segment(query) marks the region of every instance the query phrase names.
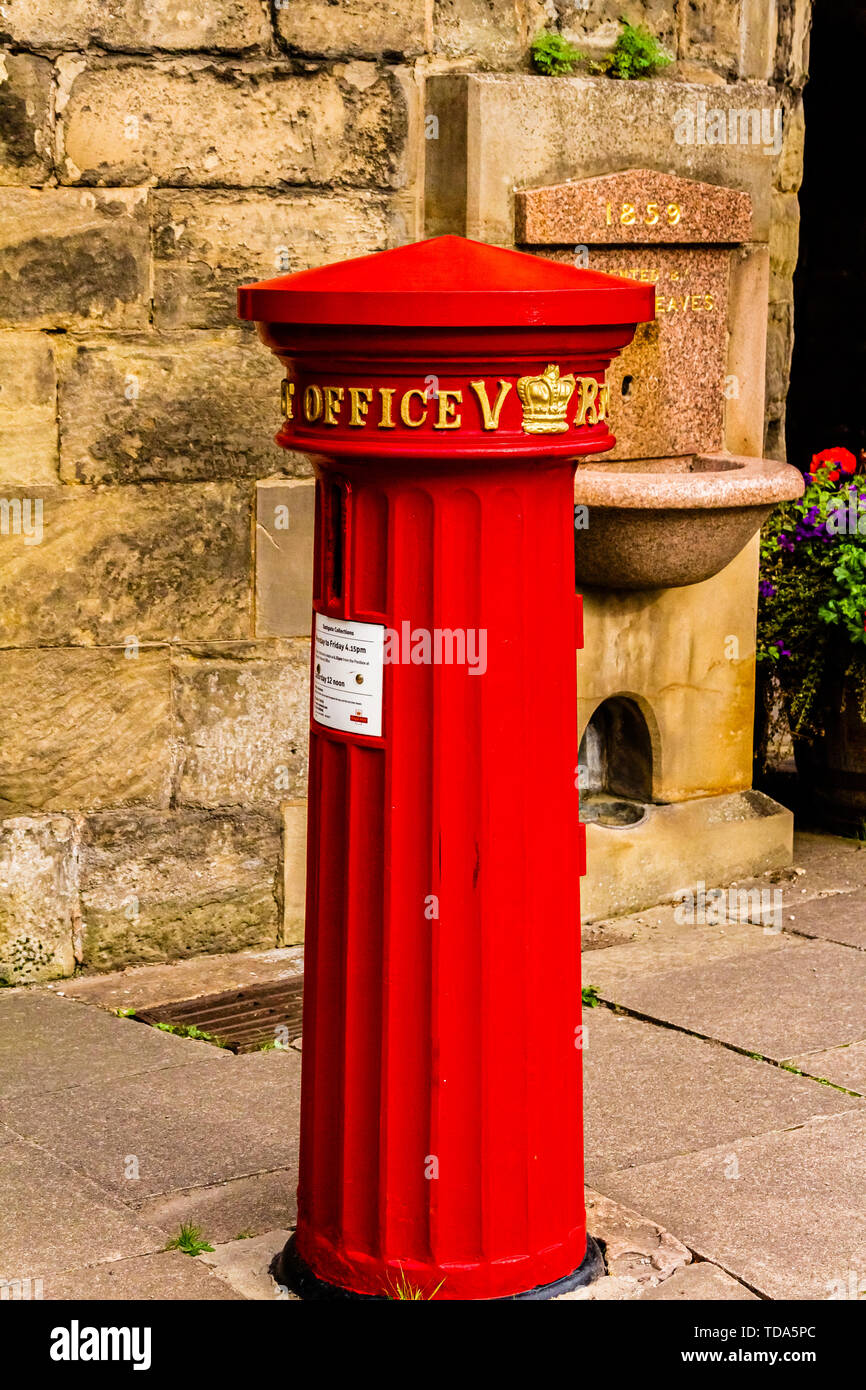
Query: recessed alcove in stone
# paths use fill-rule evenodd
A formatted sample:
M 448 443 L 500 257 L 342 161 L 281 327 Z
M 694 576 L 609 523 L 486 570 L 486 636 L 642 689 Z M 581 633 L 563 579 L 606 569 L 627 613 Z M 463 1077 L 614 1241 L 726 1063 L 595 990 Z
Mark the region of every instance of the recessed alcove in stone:
M 652 741 L 647 721 L 637 702 L 626 696 L 615 696 L 602 701 L 589 720 L 581 742 L 578 761 L 581 768 L 586 768 L 585 779 L 586 790 L 644 801 L 652 800 Z
M 652 740 L 647 721 L 637 701 L 626 696 L 616 696 L 602 701 L 590 718 L 581 741 L 578 760 L 581 771 L 581 820 L 611 827 L 636 825 L 643 819 L 652 796 Z

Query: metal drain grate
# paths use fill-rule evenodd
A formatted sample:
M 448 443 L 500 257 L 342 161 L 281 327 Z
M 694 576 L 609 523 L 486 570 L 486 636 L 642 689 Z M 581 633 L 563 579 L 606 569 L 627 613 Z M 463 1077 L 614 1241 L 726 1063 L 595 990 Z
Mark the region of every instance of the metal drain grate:
M 267 984 L 246 986 L 233 991 L 137 1010 L 135 1016 L 137 1020 L 150 1025 L 161 1023 L 173 1025 L 182 1030 L 194 1027 L 218 1040 L 231 1051 L 238 1053 L 254 1051 L 282 1036 L 290 1042 L 301 1036 L 303 975 L 290 979 Z M 283 1028 L 287 1030 L 284 1035 L 277 1031 Z

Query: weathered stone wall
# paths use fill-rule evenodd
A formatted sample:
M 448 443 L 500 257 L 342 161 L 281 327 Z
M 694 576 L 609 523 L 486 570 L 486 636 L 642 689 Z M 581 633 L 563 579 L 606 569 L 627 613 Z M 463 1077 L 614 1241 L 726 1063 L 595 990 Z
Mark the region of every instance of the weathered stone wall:
M 619 14 L 642 20 L 675 52 L 682 77 L 707 84 L 771 77 L 788 107 L 785 148 L 777 166 L 768 404 L 770 445 L 779 446 L 791 333 L 790 279 L 795 256 L 808 0 L 545 0 L 90 0 L 6 0 L 0 9 L 0 926 L 0 982 L 17 982 L 128 963 L 298 939 L 305 762 L 310 485 L 305 463 L 274 448 L 279 369 L 233 313 L 236 283 L 405 242 L 423 234 L 424 77 L 447 70 L 526 68 L 532 36 L 546 25 L 599 52 L 614 41 Z
M 415 237 L 411 126 L 418 93 L 409 61 L 429 47 L 424 4 L 275 6 L 252 0 L 7 0 L 0 19 L 0 391 L 0 981 L 13 982 L 196 952 L 275 944 L 298 933 L 300 852 L 295 802 L 305 796 L 309 582 L 298 559 L 309 551 L 311 485 L 305 480 L 294 511 L 294 609 L 255 589 L 255 547 L 286 543 L 272 509 L 256 523 L 256 479 L 309 472 L 302 461 L 276 450 L 279 368 L 235 316 L 236 283 L 396 244 Z

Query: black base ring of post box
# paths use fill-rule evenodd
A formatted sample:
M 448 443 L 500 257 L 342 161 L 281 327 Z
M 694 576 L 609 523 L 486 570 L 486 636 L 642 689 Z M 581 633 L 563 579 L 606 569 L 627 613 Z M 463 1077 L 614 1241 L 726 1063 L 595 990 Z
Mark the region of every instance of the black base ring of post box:
M 278 1284 L 288 1288 L 302 1300 L 312 1301 L 354 1300 L 359 1301 L 388 1301 L 388 1295 L 361 1294 L 319 1279 L 297 1252 L 293 1234 L 282 1251 L 274 1257 L 269 1271 Z M 588 1285 L 605 1273 L 603 1256 L 597 1242 L 588 1234 L 586 1255 L 580 1265 L 568 1275 L 556 1281 L 504 1298 L 482 1301 L 536 1301 L 547 1300 Z

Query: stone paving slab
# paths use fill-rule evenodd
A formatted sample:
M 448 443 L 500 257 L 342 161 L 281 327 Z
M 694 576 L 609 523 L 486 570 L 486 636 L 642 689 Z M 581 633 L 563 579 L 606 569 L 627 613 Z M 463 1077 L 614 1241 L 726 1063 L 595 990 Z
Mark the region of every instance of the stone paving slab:
M 165 1247 L 165 1233 L 148 1227 L 110 1194 L 37 1146 L 18 1139 L 4 1146 L 0 1163 L 0 1281 L 45 1276 L 56 1270 L 157 1251 Z
M 594 925 L 585 983 L 658 1023 L 617 1016 L 605 1007 L 587 1011 L 587 1144 L 590 1226 L 607 1244 L 610 1271 L 593 1298 L 749 1299 L 748 1284 L 767 1297 L 827 1297 L 830 1287 L 866 1287 L 866 1104 L 811 1077 L 866 1091 L 866 953 L 830 938 L 768 933 L 758 924 L 731 922 L 705 927 L 679 923 L 671 906 Z M 107 1009 L 139 1007 L 301 971 L 302 952 L 289 947 L 61 981 L 50 989 L 0 991 L 0 1136 L 0 1249 L 13 1277 L 44 1277 L 46 1296 L 279 1298 L 266 1268 L 294 1225 L 300 1053 L 237 1056 L 111 1017 Z M 866 899 L 866 856 L 856 843 L 802 835 L 797 841 L 797 867 L 755 882 L 781 886 L 789 918 L 828 922 L 836 933 Z M 163 1247 L 184 1220 L 200 1226 L 217 1250 L 195 1260 Z M 687 1028 L 800 1067 L 803 1077 L 676 1029 Z M 128 1156 L 138 1159 L 138 1181 L 125 1177 Z
M 778 889 L 782 895 L 782 903 L 786 912 L 808 900 L 824 896 L 833 896 L 866 889 L 866 843 L 813 832 L 796 832 L 794 839 L 793 865 L 753 878 L 740 880 L 731 886 L 740 889 Z
M 866 1096 L 866 1042 L 859 1042 L 844 1046 L 805 1054 L 790 1059 L 792 1065 L 811 1076 L 818 1077 Z
M 726 1300 L 759 1301 L 758 1296 L 717 1266 L 707 1261 L 702 1261 L 687 1266 L 677 1271 L 661 1284 L 647 1288 L 637 1296 L 640 1301 L 677 1301 L 681 1300 L 718 1301 Z
M 20 1138 L 15 1131 L 0 1123 L 0 1149 L 8 1144 L 17 1142 Z
M 606 997 L 615 993 L 618 984 L 633 977 L 640 981 L 653 974 L 740 957 L 746 954 L 790 948 L 806 944 L 804 939 L 788 936 L 784 932 L 768 931 L 762 926 L 747 922 L 731 922 L 717 926 L 678 924 L 672 921 L 659 926 L 655 935 L 648 939 L 591 951 L 583 959 L 583 976 L 585 985 L 595 985 Z
M 136 1204 L 139 1219 L 174 1234 L 183 1222 L 197 1225 L 211 1243 L 233 1241 L 243 1233 L 257 1235 L 278 1226 L 295 1226 L 297 1208 L 296 1197 L 297 1173 L 295 1169 L 281 1169 L 206 1187 L 200 1187 L 166 1196 L 158 1196 Z
M 44 1281 L 43 1295 L 46 1300 L 92 1301 L 97 1300 L 205 1300 L 240 1301 L 243 1297 L 203 1265 L 200 1260 L 177 1251 L 165 1252 L 120 1260 L 49 1274 Z
M 664 904 L 621 916 L 582 924 L 582 951 L 586 954 L 613 947 L 651 941 L 669 934 L 679 935 L 683 928 L 677 923 L 675 905 Z
M 63 1157 L 66 1163 L 134 1206 L 154 1196 L 291 1166 L 296 1162 L 301 1058 L 293 1051 L 234 1055 L 197 1043 L 214 1058 L 194 1066 L 172 1068 L 69 1089 L 58 1106 L 56 1094 L 21 1096 L 8 1103 L 4 1117 L 9 1126 Z M 131 1180 L 126 1176 L 130 1155 L 138 1161 L 138 1179 Z M 144 1025 L 127 1024 L 146 1035 Z
M 821 889 L 836 891 L 854 888 L 866 888 L 866 842 L 818 832 L 799 832 L 795 835 L 793 865 L 805 869 L 804 884 L 808 887 L 816 885 Z
M 603 1247 L 608 1277 L 631 1281 L 635 1292 L 641 1288 L 665 1280 L 691 1260 L 691 1253 L 680 1241 L 637 1212 L 588 1187 L 585 1192 L 588 1231 Z
M 777 930 L 794 932 L 795 914 L 808 904 L 816 904 L 836 899 L 845 899 L 861 891 L 858 887 L 816 891 L 802 886 L 798 889 L 793 885 L 783 883 L 774 885 L 773 892 L 778 888 L 782 895 L 780 909 L 777 910 L 778 899 L 773 898 L 768 901 L 755 900 L 750 908 L 740 918 L 762 925 L 774 926 Z M 743 891 L 758 891 L 762 882 L 766 885 L 766 880 L 757 880 L 743 886 Z
M 866 888 L 866 844 L 820 834 L 796 833 L 794 843 L 794 861 L 792 865 L 757 877 L 738 880 L 723 887 L 737 895 L 742 893 L 779 894 L 779 898 L 764 898 L 764 905 L 774 914 L 776 901 L 781 901 L 784 928 L 791 923 L 790 913 L 808 901 L 825 896 L 843 896 Z M 582 943 L 585 952 L 632 942 L 650 942 L 666 933 L 674 916 L 675 904 L 646 909 L 629 915 L 583 924 Z M 731 910 L 726 914 L 733 921 L 751 921 L 763 925 L 759 900 L 753 906 L 758 910 Z M 693 890 L 696 885 L 683 885 Z
M 213 1269 L 216 1275 L 241 1296 L 251 1300 L 299 1301 L 287 1288 L 276 1284 L 269 1272 L 269 1267 L 275 1255 L 283 1248 L 291 1233 L 289 1228 L 268 1231 L 248 1240 L 237 1240 L 217 1246 L 212 1253 L 206 1253 L 198 1258 Z
M 665 904 L 620 917 L 599 920 L 585 925 L 582 935 L 582 950 L 588 954 L 611 947 L 649 945 L 664 946 L 667 942 L 686 943 L 699 932 L 718 934 L 723 939 L 730 930 L 735 944 L 757 944 L 761 941 L 772 940 L 776 934 L 755 933 L 755 925 L 748 911 L 742 910 L 749 905 L 737 899 L 735 887 L 734 897 L 725 897 L 719 923 L 712 916 L 709 923 L 699 921 L 695 923 L 684 921 L 682 902 Z M 761 893 L 760 885 L 749 890 L 752 895 Z M 760 902 L 759 896 L 754 899 L 756 904 Z M 768 885 L 762 881 L 765 892 Z
M 50 988 L 54 993 L 109 1009 L 154 1007 L 160 1004 L 195 998 L 253 984 L 269 983 L 303 974 L 303 947 L 296 946 L 262 951 L 251 951 L 200 957 L 163 965 L 132 967 L 125 970 L 59 981 Z
M 755 883 L 777 887 L 782 890 L 784 904 L 793 903 L 826 894 L 831 895 L 866 889 L 866 842 L 858 841 L 816 832 L 796 832 L 794 839 L 793 861 L 790 866 L 769 872 L 756 880 L 741 880 L 737 887 L 747 887 Z
M 583 1011 L 588 1045 L 585 1052 L 585 1144 L 587 1181 L 598 1190 L 618 1197 L 600 1181 L 603 1173 L 797 1124 L 816 1116 L 842 1112 L 863 1106 L 859 1100 L 763 1062 L 743 1056 L 717 1044 L 598 1008 Z M 645 1211 L 638 1200 L 630 1202 L 638 1211 Z M 679 1235 L 676 1225 L 667 1227 Z
M 754 1298 L 750 1292 L 715 1266 L 704 1263 L 699 1266 L 706 1273 L 701 1277 L 690 1276 L 692 1256 L 687 1247 L 655 1223 L 610 1198 L 587 1188 L 585 1194 L 589 1232 L 601 1245 L 604 1252 L 606 1273 L 587 1287 L 558 1296 L 557 1301 L 623 1301 L 647 1297 L 670 1298 Z M 670 1284 L 672 1292 L 665 1292 Z
M 843 944 L 866 951 L 866 890 L 812 899 L 794 906 L 785 915 L 785 930 L 811 937 Z
M 809 941 L 783 950 L 754 951 L 736 958 L 652 974 L 644 978 L 625 976 L 615 981 L 607 998 L 630 1010 L 779 1061 L 798 1054 L 866 1039 L 866 955 L 834 943 Z
M 189 1040 L 173 1036 L 44 991 L 18 989 L 0 992 L 0 1100 L 33 1092 L 41 1099 L 51 1092 L 82 1083 L 94 1085 L 115 1081 L 120 1077 L 162 1068 L 195 1066 L 215 1050 Z
M 851 1286 L 866 1274 L 866 1113 L 860 1111 L 817 1119 L 793 1129 L 775 1131 L 692 1154 L 601 1175 L 596 1184 L 618 1200 L 636 1206 L 650 1218 L 672 1231 L 698 1255 L 718 1265 L 763 1295 L 775 1299 L 827 1299 L 835 1288 Z

